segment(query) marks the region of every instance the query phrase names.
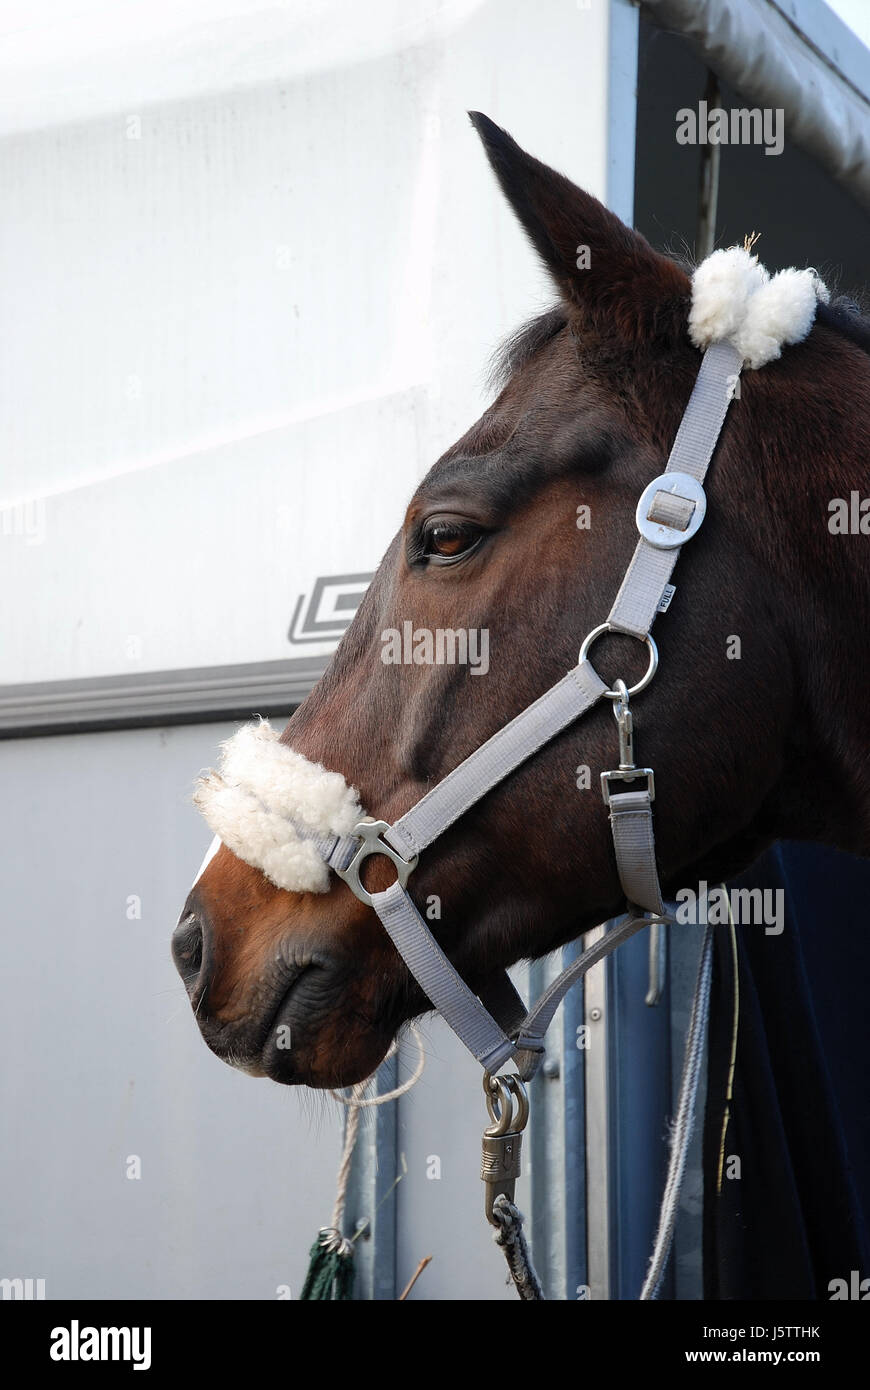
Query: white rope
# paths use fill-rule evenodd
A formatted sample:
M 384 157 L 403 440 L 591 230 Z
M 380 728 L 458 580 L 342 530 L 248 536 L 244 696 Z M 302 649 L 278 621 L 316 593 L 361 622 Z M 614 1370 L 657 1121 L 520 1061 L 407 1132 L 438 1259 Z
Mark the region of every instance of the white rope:
M 342 1156 L 338 1172 L 336 1196 L 330 1226 L 322 1229 L 320 1243 L 332 1252 L 337 1252 L 344 1255 L 351 1255 L 353 1247 L 350 1240 L 342 1235 L 342 1229 L 347 1190 L 354 1149 L 358 1135 L 360 1108 L 353 1098 L 367 1086 L 368 1080 L 354 1087 L 351 1098 L 347 1103 L 349 1108 L 346 1118 L 344 1142 Z
M 661 1206 L 657 1233 L 648 1271 L 639 1297 L 642 1302 L 656 1298 L 670 1251 L 675 1227 L 679 1198 L 695 1121 L 695 1108 L 701 1071 L 709 1012 L 712 965 L 713 928 L 708 924 L 703 942 L 685 1052 L 677 1111 L 672 1134 L 668 1171 Z
M 422 1038 L 416 1024 L 412 1022 L 410 1028 L 418 1049 L 418 1059 L 414 1070 L 405 1082 L 385 1094 L 365 1098 L 365 1093 L 374 1078 L 370 1076 L 352 1087 L 349 1096 L 333 1089 L 328 1093 L 347 1108 L 343 1151 L 338 1171 L 336 1196 L 330 1224 L 320 1230 L 320 1244 L 332 1252 L 349 1255 L 353 1252 L 353 1242 L 342 1234 L 342 1228 L 353 1155 L 359 1132 L 360 1113 L 363 1108 L 380 1106 L 395 1100 L 408 1093 L 421 1077 L 425 1064 L 425 1053 Z M 398 1051 L 398 1042 L 394 1041 L 384 1060 L 389 1060 Z

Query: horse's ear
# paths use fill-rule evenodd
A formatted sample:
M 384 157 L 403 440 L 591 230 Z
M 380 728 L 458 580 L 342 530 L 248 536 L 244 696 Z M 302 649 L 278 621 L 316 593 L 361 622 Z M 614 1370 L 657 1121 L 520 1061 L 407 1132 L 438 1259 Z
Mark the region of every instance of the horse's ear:
M 521 149 L 509 135 L 479 111 L 468 114 L 484 145 L 490 163 L 509 202 L 532 243 L 565 298 L 595 327 L 631 342 L 684 330 L 690 292 L 690 278 L 674 262 L 654 251 L 642 236 L 628 228 L 596 198 Z

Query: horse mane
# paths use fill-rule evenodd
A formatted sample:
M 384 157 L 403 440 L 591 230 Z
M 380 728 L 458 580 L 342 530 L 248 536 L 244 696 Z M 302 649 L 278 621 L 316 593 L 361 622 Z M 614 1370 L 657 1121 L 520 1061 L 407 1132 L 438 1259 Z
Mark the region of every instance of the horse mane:
M 500 391 L 515 374 L 569 324 L 569 312 L 564 303 L 556 303 L 522 324 L 499 344 L 492 355 L 486 376 L 486 387 L 492 391 Z M 819 301 L 816 312 L 816 322 L 834 330 L 870 355 L 870 315 L 865 312 L 857 299 L 852 294 L 838 294 L 827 303 Z M 694 266 L 681 257 L 672 257 L 690 276 Z
M 851 295 L 839 295 L 827 304 L 819 303 L 815 320 L 833 329 L 870 354 L 870 317 L 862 311 L 860 304 Z

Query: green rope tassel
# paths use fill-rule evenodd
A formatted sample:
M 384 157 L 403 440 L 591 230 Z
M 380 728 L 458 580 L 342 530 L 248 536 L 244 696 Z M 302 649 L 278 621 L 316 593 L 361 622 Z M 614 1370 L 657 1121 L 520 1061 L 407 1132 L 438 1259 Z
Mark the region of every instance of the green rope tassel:
M 311 1249 L 309 1267 L 300 1296 L 300 1301 L 324 1300 L 329 1301 L 351 1301 L 355 1274 L 354 1259 L 354 1247 L 349 1240 L 336 1240 L 336 1232 L 323 1229 Z
M 349 1097 L 335 1091 L 330 1093 L 347 1107 L 343 1151 L 338 1174 L 336 1198 L 330 1227 L 321 1229 L 309 1255 L 309 1267 L 300 1296 L 300 1301 L 349 1301 L 353 1298 L 355 1242 L 342 1235 L 348 1183 L 353 1153 L 359 1129 L 361 1108 L 371 1106 L 379 1106 L 395 1099 L 409 1091 L 422 1074 L 425 1057 L 419 1033 L 413 1022 L 411 1026 L 419 1051 L 419 1059 L 413 1074 L 397 1088 L 385 1094 L 366 1099 L 365 1094 L 371 1078 L 355 1084 Z

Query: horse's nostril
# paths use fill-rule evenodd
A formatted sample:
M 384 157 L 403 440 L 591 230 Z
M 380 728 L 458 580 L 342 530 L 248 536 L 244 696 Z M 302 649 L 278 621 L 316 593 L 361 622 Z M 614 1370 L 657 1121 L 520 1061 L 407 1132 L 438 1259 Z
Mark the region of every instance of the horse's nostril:
M 192 910 L 182 916 L 173 934 L 171 945 L 173 960 L 188 990 L 192 991 L 198 982 L 202 970 L 204 949 L 204 934 L 202 922 L 198 914 Z
M 198 970 L 202 960 L 202 932 L 201 927 L 194 913 L 190 913 L 176 932 L 174 941 L 178 961 L 187 967 Z

